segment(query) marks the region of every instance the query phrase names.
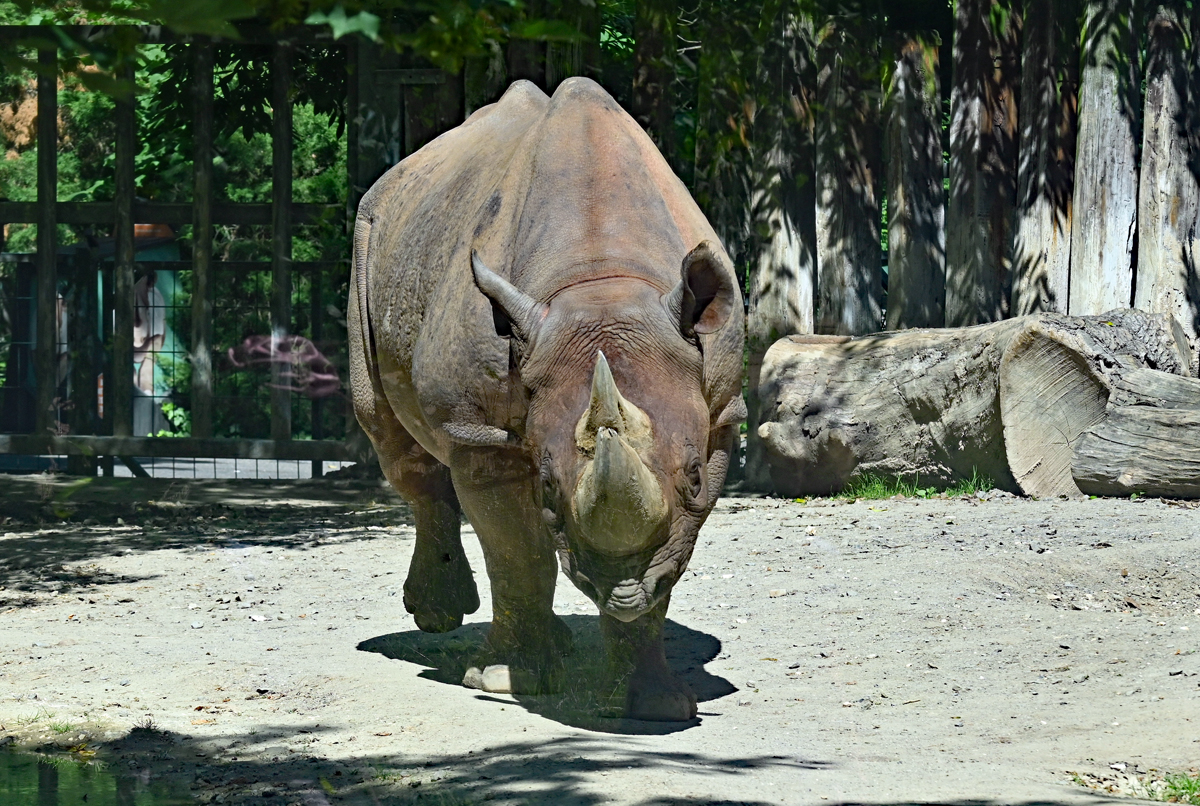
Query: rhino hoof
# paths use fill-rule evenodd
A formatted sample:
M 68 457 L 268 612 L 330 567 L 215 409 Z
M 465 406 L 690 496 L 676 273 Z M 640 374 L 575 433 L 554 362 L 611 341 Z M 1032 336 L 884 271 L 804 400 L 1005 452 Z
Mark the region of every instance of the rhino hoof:
M 419 630 L 429 633 L 444 633 L 456 630 L 462 626 L 464 614 L 455 614 L 443 612 L 427 612 L 425 613 L 413 613 L 414 619 Z
M 535 677 L 526 671 L 503 664 L 486 665 L 482 670 L 478 667 L 469 667 L 464 675 L 463 682 L 464 687 L 481 690 L 490 693 L 515 694 L 538 694 L 541 688 Z
M 633 692 L 629 697 L 626 715 L 628 718 L 648 721 L 690 721 L 697 716 L 697 702 L 695 696 L 688 690 L 666 690 L 639 694 Z

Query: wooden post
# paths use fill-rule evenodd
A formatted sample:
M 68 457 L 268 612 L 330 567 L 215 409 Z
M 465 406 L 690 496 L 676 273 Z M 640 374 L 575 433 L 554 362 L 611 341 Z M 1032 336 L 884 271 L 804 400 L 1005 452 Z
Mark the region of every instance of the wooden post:
M 312 342 L 320 349 L 323 332 L 323 307 L 322 292 L 325 267 L 319 266 L 312 269 L 310 281 L 310 334 Z M 315 396 L 311 401 L 311 439 L 320 440 L 324 438 L 324 430 L 322 418 L 324 407 L 324 399 Z M 311 476 L 316 479 L 323 476 L 323 460 L 318 459 L 311 462 Z
M 675 76 L 676 46 L 675 26 L 679 13 L 678 3 L 669 0 L 644 0 L 635 4 L 634 31 L 634 68 L 631 113 L 651 137 L 669 163 L 675 168 L 678 159 L 674 120 L 675 105 L 671 90 Z
M 137 150 L 135 113 L 132 96 L 116 100 L 115 231 L 116 251 L 114 265 L 113 300 L 114 320 L 111 377 L 106 376 L 106 412 L 109 399 L 112 404 L 112 435 L 117 436 L 132 436 L 133 418 L 133 387 L 134 261 L 135 257 L 133 208 L 135 191 L 134 158 Z M 126 67 L 125 77 L 132 78 L 132 67 Z
M 271 437 L 275 440 L 291 440 L 291 394 L 285 387 L 290 385 L 288 360 L 290 352 L 280 352 L 281 343 L 288 337 L 291 325 L 291 281 L 292 245 L 291 222 L 292 186 L 292 108 L 289 96 L 290 74 L 290 45 L 278 42 L 273 49 L 271 67 L 272 95 L 272 282 L 271 306 L 272 352 L 270 399 L 271 403 Z
M 814 170 L 812 97 L 816 78 L 812 16 L 787 5 L 779 9 L 766 42 L 759 77 L 771 101 L 758 111 L 753 129 L 755 156 L 751 164 L 751 241 L 747 320 L 748 417 L 745 448 L 744 484 L 747 489 L 770 490 L 770 479 L 762 443 L 757 432 L 761 405 L 757 394 L 762 358 L 771 345 L 783 335 L 812 333 L 814 325 L 816 195 L 814 182 L 808 180 Z
M 362 69 L 359 52 L 361 39 L 357 36 L 347 37 L 348 43 L 346 49 L 347 88 L 346 107 L 347 133 L 347 155 L 346 159 L 347 179 L 347 189 L 346 221 L 347 233 L 352 238 L 358 203 L 365 188 L 360 188 L 360 154 L 362 121 L 360 115 L 360 95 L 362 83 L 361 73 Z
M 97 311 L 97 269 L 93 251 L 90 245 L 77 247 L 70 283 L 69 303 L 67 308 L 71 362 L 71 434 L 94 434 L 97 396 L 97 326 L 99 322 Z M 69 473 L 77 475 L 96 475 L 95 456 L 69 456 L 68 461 Z
M 547 85 L 547 42 L 531 39 L 511 38 L 505 46 L 506 52 L 506 74 L 509 82 L 523 79 L 533 82 L 545 91 L 549 89 Z M 530 0 L 525 5 L 528 17 L 536 19 L 546 13 L 547 0 Z
M 945 200 L 941 132 L 941 95 L 939 77 L 938 37 L 935 33 L 904 32 L 896 34 L 894 71 L 885 99 L 885 128 L 887 163 L 889 278 L 886 311 L 886 330 L 918 327 L 941 327 L 945 319 Z
M 1138 254 L 1134 306 L 1148 312 L 1173 314 L 1180 323 L 1191 343 L 1190 369 L 1195 375 L 1198 328 L 1197 313 L 1200 272 L 1196 262 L 1200 255 L 1200 174 L 1194 173 L 1188 158 L 1200 159 L 1200 155 L 1189 155 L 1187 122 L 1188 84 L 1192 81 L 1186 52 L 1182 3 L 1177 6 L 1163 2 L 1157 7 L 1150 25 L 1146 72 L 1145 117 L 1138 213 Z
M 860 335 L 880 330 L 882 309 L 882 274 L 880 188 L 881 159 L 877 97 L 872 79 L 878 82 L 875 38 L 869 30 L 830 26 L 817 50 L 818 70 L 817 93 L 821 111 L 815 122 L 817 202 L 816 223 L 817 259 L 817 293 L 815 331 L 820 334 Z
M 192 436 L 202 438 L 213 436 L 212 405 L 213 401 L 212 336 L 212 187 L 213 91 L 213 47 L 209 42 L 193 45 L 194 72 L 193 85 L 194 111 L 193 124 L 194 154 L 192 293 L 191 406 Z
M 57 386 L 57 214 L 57 113 L 57 51 L 53 49 L 39 50 L 39 73 L 37 81 L 37 202 L 38 206 L 36 307 L 37 311 L 35 356 L 36 402 L 36 433 L 43 435 L 58 430 L 57 406 L 55 402 Z
M 1019 121 L 1021 134 L 1013 264 L 1012 309 L 1013 316 L 1042 312 L 1066 312 L 1068 307 L 1072 222 L 1079 49 L 1078 0 L 1045 0 L 1028 4 L 1024 21 L 1021 92 Z
M 950 182 L 946 222 L 946 325 L 954 327 L 974 325 L 1007 317 L 1011 295 L 1011 255 L 1013 214 L 1016 194 L 1019 72 L 1019 16 L 1012 0 L 960 0 L 955 6 L 954 83 L 952 91 L 950 141 Z
M 1140 114 L 1139 94 L 1138 39 L 1132 27 L 1138 16 L 1136 0 L 1089 0 L 1086 6 L 1076 168 L 1073 207 L 1069 312 L 1073 315 L 1091 315 L 1131 305 L 1133 294 L 1133 251 L 1137 228 L 1136 208 L 1138 176 L 1137 136 Z

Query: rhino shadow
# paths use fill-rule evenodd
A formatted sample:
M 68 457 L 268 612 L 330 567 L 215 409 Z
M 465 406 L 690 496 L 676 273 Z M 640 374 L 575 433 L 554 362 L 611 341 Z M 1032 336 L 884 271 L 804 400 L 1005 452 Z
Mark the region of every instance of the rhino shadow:
M 531 712 L 566 725 L 604 733 L 658 735 L 673 733 L 700 724 L 699 718 L 686 722 L 652 722 L 622 718 L 623 695 L 615 686 L 607 672 L 598 616 L 566 615 L 561 618 L 571 628 L 575 643 L 574 652 L 566 660 L 566 672 L 561 689 L 555 693 L 540 695 L 513 695 L 514 700 Z M 481 653 L 489 623 L 468 623 L 452 633 L 434 634 L 414 630 L 384 635 L 364 640 L 356 646 L 360 651 L 375 652 L 385 657 L 426 667 L 418 676 L 449 685 L 461 686 L 464 673 Z M 666 653 L 672 670 L 692 688 L 701 703 L 724 697 L 738 690 L 732 683 L 705 670 L 703 665 L 717 657 L 722 645 L 716 637 L 690 628 L 668 619 L 664 629 Z M 481 699 L 509 704 L 509 700 L 478 692 Z

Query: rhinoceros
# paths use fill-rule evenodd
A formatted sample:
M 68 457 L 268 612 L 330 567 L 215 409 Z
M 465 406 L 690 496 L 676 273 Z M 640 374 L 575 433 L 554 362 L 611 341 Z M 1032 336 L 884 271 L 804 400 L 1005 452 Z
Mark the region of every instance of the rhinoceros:
M 743 307 L 733 267 L 711 226 L 646 134 L 596 82 L 572 77 L 549 97 L 530 82 L 515 82 L 501 98 L 388 170 L 363 197 L 357 214 L 349 311 L 350 373 L 355 411 L 391 484 L 412 505 L 417 541 L 404 588 L 404 605 L 422 631 L 455 630 L 480 601 L 460 539 L 460 506 L 478 534 L 491 586 L 493 615 L 479 667 L 469 669 L 464 684 L 491 691 L 541 690 L 561 681 L 572 632 L 552 611 L 557 556 L 565 575 L 598 606 L 607 655 L 626 683 L 625 709 L 630 718 L 688 721 L 696 715 L 696 697 L 667 667 L 662 632 L 671 589 L 686 568 L 701 526 L 719 496 L 745 406 L 742 400 Z

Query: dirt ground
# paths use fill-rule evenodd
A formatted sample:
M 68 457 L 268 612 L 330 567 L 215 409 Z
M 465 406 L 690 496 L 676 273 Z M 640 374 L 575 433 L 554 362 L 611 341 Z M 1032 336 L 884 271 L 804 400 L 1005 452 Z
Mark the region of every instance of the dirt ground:
M 996 493 L 981 498 L 868 501 L 722 499 L 701 534 L 693 561 L 672 602 L 668 654 L 702 699 L 695 723 L 674 725 L 621 721 L 597 692 L 600 648 L 595 610 L 563 579 L 555 605 L 576 634 L 575 672 L 563 693 L 538 697 L 490 695 L 458 685 L 490 617 L 482 557 L 469 525 L 464 539 L 485 601 L 463 629 L 442 637 L 419 634 L 400 601 L 414 535 L 407 509 L 384 489 L 365 482 L 186 482 L 97 480 L 85 485 L 40 477 L 0 477 L 0 742 L 97 748 L 115 770 L 176 784 L 204 803 L 432 803 L 825 804 L 1076 804 L 1106 796 L 1077 784 L 1200 766 L 1200 509 L 1156 500 L 1027 500 Z

